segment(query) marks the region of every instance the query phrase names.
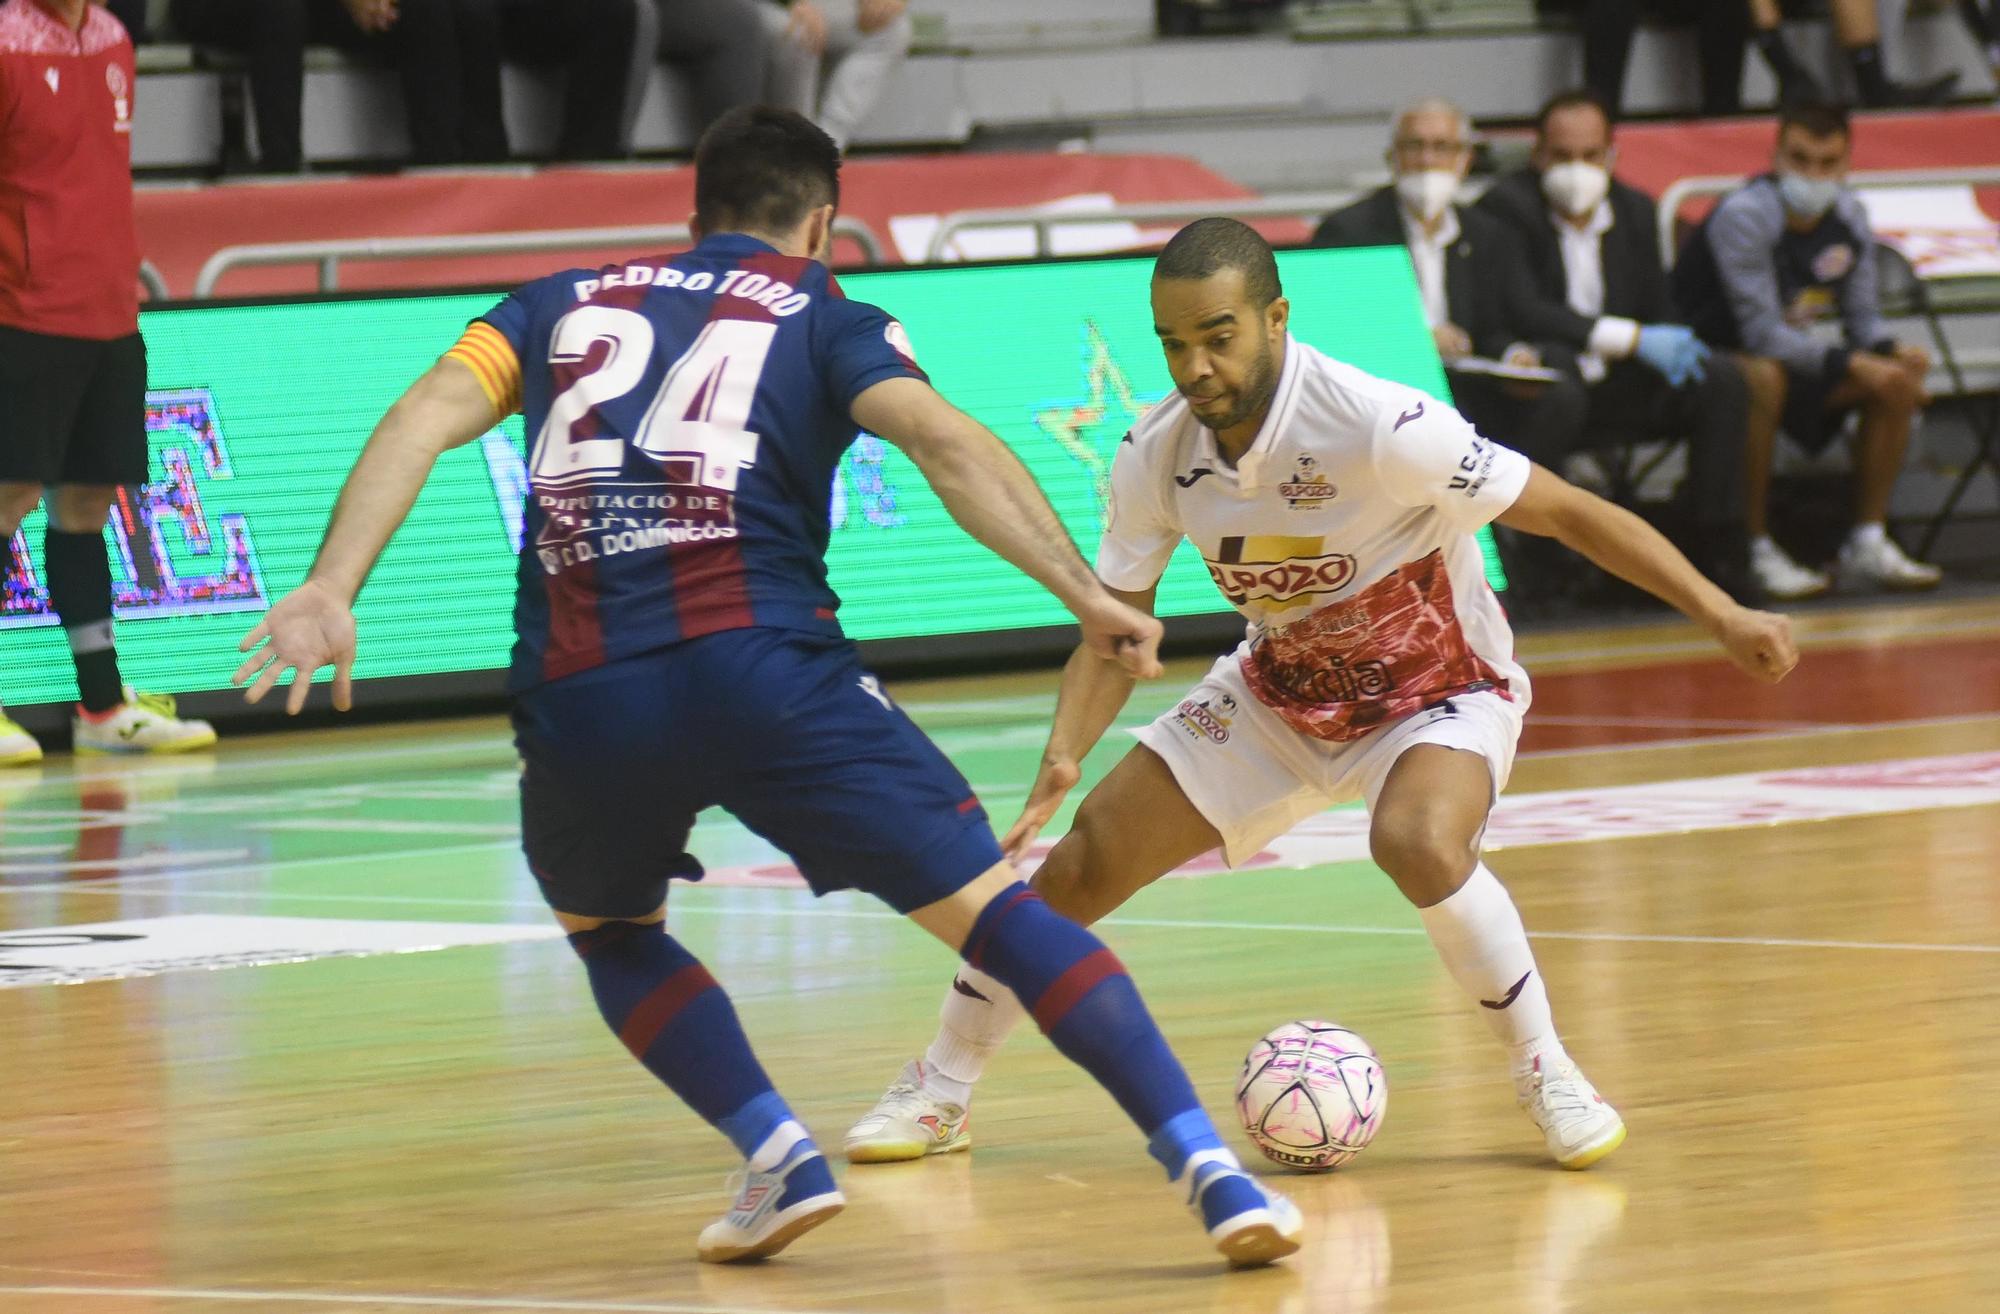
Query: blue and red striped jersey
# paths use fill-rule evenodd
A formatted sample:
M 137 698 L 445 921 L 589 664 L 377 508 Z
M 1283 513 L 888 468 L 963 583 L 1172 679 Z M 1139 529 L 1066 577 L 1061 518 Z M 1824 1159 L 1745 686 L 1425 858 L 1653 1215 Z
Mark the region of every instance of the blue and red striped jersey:
M 523 286 L 475 324 L 451 355 L 471 365 L 503 411 L 517 401 L 527 420 L 529 482 L 515 616 L 517 637 L 509 683 L 516 690 L 717 631 L 758 626 L 838 634 L 837 601 L 826 573 L 832 487 L 842 455 L 858 434 L 850 406 L 865 389 L 891 377 L 923 378 L 900 325 L 877 307 L 845 299 L 825 267 L 740 234 L 721 234 L 680 256 L 553 275 Z

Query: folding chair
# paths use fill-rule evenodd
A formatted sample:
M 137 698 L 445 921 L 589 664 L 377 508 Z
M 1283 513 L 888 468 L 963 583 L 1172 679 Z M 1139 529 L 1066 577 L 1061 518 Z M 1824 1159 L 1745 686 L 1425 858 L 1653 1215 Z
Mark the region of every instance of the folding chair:
M 1983 468 L 2000 478 L 2000 389 L 1971 390 L 1944 328 L 1937 295 L 1897 248 L 1878 241 L 1875 246 L 1880 308 L 1885 316 L 1916 316 L 1925 322 L 1939 362 L 1951 384 L 1951 395 L 1966 399 L 1976 450 L 1954 482 L 1939 510 L 1933 515 L 1915 552 L 1919 559 L 1926 558 L 1973 481 Z M 1974 280 L 1966 293 L 1952 295 L 1946 312 L 2000 312 L 2000 280 Z

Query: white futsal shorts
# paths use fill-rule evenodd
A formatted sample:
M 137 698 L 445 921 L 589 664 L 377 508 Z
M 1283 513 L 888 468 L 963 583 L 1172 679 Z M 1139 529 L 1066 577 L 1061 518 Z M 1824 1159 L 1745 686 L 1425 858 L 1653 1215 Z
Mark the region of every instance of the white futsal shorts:
M 1295 731 L 1248 690 L 1235 653 L 1218 660 L 1205 678 L 1173 709 L 1133 734 L 1166 762 L 1187 798 L 1224 838 L 1223 857 L 1232 868 L 1305 819 L 1339 803 L 1364 798 L 1371 811 L 1395 761 L 1416 744 L 1436 744 L 1481 755 L 1489 765 L 1496 797 L 1510 776 L 1525 709 L 1494 691 L 1455 696 L 1349 742 L 1318 740 Z

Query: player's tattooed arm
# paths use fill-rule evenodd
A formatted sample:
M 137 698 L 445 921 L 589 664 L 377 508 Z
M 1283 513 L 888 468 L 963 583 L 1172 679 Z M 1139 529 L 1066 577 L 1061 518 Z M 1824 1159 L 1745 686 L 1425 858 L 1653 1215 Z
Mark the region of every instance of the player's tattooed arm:
M 1676 547 L 1638 515 L 1574 486 L 1537 464 L 1517 500 L 1496 520 L 1517 531 L 1554 538 L 1601 568 L 1653 594 L 1703 626 L 1720 643 L 1736 665 L 1759 680 L 1776 683 L 1797 664 L 1798 654 L 1787 617 L 1742 607 L 1698 571 Z
M 1087 647 L 1143 679 L 1158 676 L 1157 648 L 1162 631 L 1158 620 L 1116 600 L 1093 574 L 1038 485 L 1016 455 L 995 435 L 944 399 L 926 383 L 907 376 L 880 381 L 864 390 L 851 406 L 856 423 L 901 448 L 912 458 L 955 520 L 971 536 L 1047 588 L 1079 619 Z
M 351 672 L 357 640 L 351 605 L 376 559 L 407 515 L 441 452 L 476 439 L 495 424 L 494 404 L 470 367 L 447 357 L 422 376 L 391 409 L 372 434 L 340 494 L 325 539 L 306 581 L 276 604 L 238 645 L 250 654 L 233 677 L 251 703 L 259 702 L 289 672 L 295 672 L 286 707 L 294 715 L 304 707 L 312 675 L 323 666 L 334 666 L 334 704 L 341 711 L 351 706 Z

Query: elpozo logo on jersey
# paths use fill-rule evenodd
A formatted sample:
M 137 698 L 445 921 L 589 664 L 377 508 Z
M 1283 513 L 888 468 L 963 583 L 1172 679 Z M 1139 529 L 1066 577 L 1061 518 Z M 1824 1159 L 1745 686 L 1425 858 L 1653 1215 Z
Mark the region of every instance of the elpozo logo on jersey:
M 1338 592 L 1354 581 L 1357 568 L 1354 556 L 1342 553 L 1323 553 L 1323 538 L 1282 536 L 1247 536 L 1222 539 L 1218 559 L 1204 559 L 1216 587 L 1234 605 L 1243 606 L 1254 603 L 1287 603 L 1310 596 Z
M 1308 454 L 1299 453 L 1293 479 L 1278 486 L 1278 491 L 1290 510 L 1313 510 L 1337 498 L 1339 489 L 1318 468 L 1317 460 Z

